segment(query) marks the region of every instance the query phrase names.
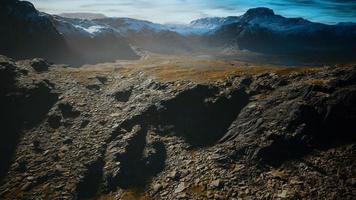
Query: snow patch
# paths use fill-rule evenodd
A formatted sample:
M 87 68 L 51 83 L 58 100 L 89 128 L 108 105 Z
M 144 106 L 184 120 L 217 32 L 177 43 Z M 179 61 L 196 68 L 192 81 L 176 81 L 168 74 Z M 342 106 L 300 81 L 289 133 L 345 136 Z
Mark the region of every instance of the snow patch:
M 104 31 L 105 27 L 97 25 L 91 26 L 87 28 L 77 25 L 75 25 L 75 27 L 83 30 L 91 34 L 94 34 L 102 32 L 103 29 Z

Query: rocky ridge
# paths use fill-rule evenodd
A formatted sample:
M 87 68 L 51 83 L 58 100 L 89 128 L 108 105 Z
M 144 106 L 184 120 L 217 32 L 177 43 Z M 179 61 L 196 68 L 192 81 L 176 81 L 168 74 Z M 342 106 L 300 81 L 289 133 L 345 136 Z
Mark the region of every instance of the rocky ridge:
M 295 69 L 282 69 L 246 75 L 232 74 L 221 80 L 203 83 L 188 80 L 174 81 L 162 81 L 142 71 L 128 74 L 114 68 L 72 68 L 65 66 L 54 66 L 41 59 L 15 61 L 1 56 L 0 65 L 2 110 L 1 119 L 6 131 L 1 147 L 7 147 L 5 155 L 12 155 L 1 161 L 1 175 L 0 198 L 5 199 L 222 199 L 352 199 L 356 195 L 355 140 L 353 125 L 356 119 L 356 70 L 355 66 L 315 68 L 306 72 Z M 9 115 L 16 115 L 10 118 L 5 118 Z

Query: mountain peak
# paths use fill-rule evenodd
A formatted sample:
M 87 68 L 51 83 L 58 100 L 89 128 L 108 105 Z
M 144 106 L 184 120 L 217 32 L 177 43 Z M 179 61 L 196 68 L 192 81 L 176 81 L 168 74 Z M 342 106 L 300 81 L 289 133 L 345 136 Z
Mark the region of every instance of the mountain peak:
M 35 7 L 34 6 L 31 2 L 26 1 L 10 0 L 3 0 L 1 3 L 2 6 L 8 7 L 15 8 L 22 12 L 31 12 L 36 11 Z M 11 8 L 10 10 L 12 10 Z
M 245 16 L 255 17 L 256 16 L 271 16 L 275 15 L 274 11 L 272 9 L 264 7 L 260 7 L 256 8 L 253 8 L 248 10 L 244 15 Z

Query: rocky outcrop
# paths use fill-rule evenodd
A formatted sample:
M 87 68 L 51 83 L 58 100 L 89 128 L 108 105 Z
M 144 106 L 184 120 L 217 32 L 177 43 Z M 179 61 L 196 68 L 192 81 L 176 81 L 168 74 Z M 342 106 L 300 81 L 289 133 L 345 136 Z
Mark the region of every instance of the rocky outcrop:
M 0 67 L 1 87 L 0 91 L 1 101 L 0 105 L 2 111 L 0 116 L 2 127 L 1 142 L 0 146 L 1 150 L 1 167 L 0 172 L 1 178 L 5 175 L 10 163 L 18 142 L 24 129 L 28 129 L 34 127 L 43 121 L 47 113 L 58 99 L 58 95 L 53 90 L 54 88 L 48 80 L 36 80 L 30 84 L 19 81 L 21 77 L 28 73 L 26 69 L 19 69 L 13 61 L 1 56 L 0 61 Z
M 2 129 L 1 154 L 2 179 L 0 189 L 1 199 L 28 199 L 32 198 L 53 199 L 57 198 L 70 199 L 135 199 L 140 198 L 159 199 L 352 199 L 355 195 L 355 136 L 353 129 L 356 118 L 356 70 L 354 66 L 342 67 L 269 69 L 262 73 L 236 74 L 215 82 L 201 83 L 185 80 L 180 81 L 162 82 L 153 79 L 141 71 L 128 76 L 120 71 L 91 68 L 79 69 L 54 67 L 46 62 L 15 61 L 2 57 L 0 63 L 1 108 L 7 112 L 1 112 Z M 39 74 L 30 63 L 47 63 L 49 68 Z M 88 85 L 98 85 L 99 90 L 89 90 Z

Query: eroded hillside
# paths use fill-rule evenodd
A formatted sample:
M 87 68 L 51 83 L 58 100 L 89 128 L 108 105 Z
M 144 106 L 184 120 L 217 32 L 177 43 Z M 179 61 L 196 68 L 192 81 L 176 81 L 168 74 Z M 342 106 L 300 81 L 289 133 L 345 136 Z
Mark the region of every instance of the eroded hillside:
M 356 66 L 340 66 L 317 68 L 289 68 L 269 66 L 256 66 L 250 63 L 204 60 L 183 58 L 147 59 L 138 61 L 111 63 L 73 68 L 66 66 L 52 65 L 41 59 L 15 61 L 2 56 L 0 63 L 2 136 L 1 143 L 1 180 L 0 193 L 1 199 L 352 199 L 356 194 L 355 141 L 354 124 L 356 120 Z

